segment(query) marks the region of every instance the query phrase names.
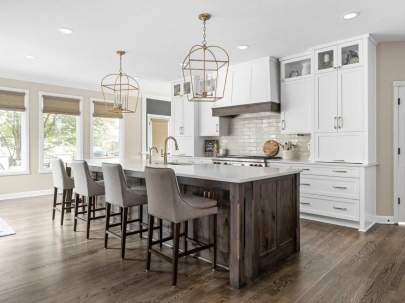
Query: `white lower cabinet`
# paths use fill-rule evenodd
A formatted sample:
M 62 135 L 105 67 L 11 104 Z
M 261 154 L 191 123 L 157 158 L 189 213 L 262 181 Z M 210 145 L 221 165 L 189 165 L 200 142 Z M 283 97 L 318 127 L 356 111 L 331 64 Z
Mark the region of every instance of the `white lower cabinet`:
M 376 187 L 375 180 L 376 166 L 371 165 L 369 166 L 350 164 L 331 164 L 312 162 L 286 162 L 270 162 L 270 167 L 281 168 L 287 167 L 301 170 L 300 181 L 300 207 L 301 217 L 318 221 L 358 228 L 361 231 L 367 231 L 374 223 L 376 212 Z

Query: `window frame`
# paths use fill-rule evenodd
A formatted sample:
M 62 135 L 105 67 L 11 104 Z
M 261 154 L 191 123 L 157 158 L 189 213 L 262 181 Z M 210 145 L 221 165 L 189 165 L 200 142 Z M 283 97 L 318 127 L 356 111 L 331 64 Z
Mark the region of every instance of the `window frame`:
M 30 128 L 29 126 L 30 122 L 30 118 L 29 95 L 29 90 L 25 89 L 5 87 L 0 87 L 0 90 L 15 92 L 24 93 L 24 98 L 25 112 L 22 113 L 21 129 L 22 139 L 21 137 L 22 150 L 23 164 L 21 170 L 11 171 L 10 170 L 4 171 L 0 171 L 0 177 L 4 176 L 23 175 L 30 175 L 30 140 L 29 142 L 30 132 L 29 134 Z
M 38 165 L 38 172 L 42 174 L 43 173 L 51 173 L 51 168 L 44 168 L 44 154 L 43 149 L 44 143 L 43 120 L 43 102 L 44 96 L 60 97 L 65 98 L 72 98 L 80 100 L 80 115 L 76 117 L 76 153 L 76 159 L 83 159 L 83 107 L 84 109 L 83 102 L 84 98 L 82 96 L 78 96 L 41 91 L 37 94 L 39 95 L 38 118 L 38 140 L 39 144 L 38 149 L 38 154 L 39 158 Z
M 97 158 L 93 157 L 93 150 L 94 146 L 93 137 L 93 123 L 94 105 L 94 101 L 99 102 L 103 102 L 114 103 L 114 101 L 110 100 L 106 100 L 98 98 L 89 98 L 90 102 L 90 106 L 89 125 L 90 126 L 89 133 L 89 153 L 90 151 L 89 158 L 92 159 L 108 159 L 106 158 L 101 158 L 103 157 Z M 123 116 L 123 118 L 119 120 L 119 157 L 122 158 L 124 153 L 125 147 L 124 145 L 125 141 L 125 131 L 124 122 L 125 116 Z

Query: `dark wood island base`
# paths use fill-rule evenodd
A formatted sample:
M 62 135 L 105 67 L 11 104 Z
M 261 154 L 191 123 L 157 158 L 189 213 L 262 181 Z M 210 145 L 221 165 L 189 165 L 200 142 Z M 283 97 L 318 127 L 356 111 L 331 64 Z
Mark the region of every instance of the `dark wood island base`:
M 179 182 L 182 186 L 184 191 L 191 191 L 195 194 L 208 195 L 218 200 L 219 205 L 217 242 L 218 248 L 218 263 L 229 269 L 230 278 L 230 285 L 235 288 L 240 288 L 249 283 L 263 273 L 270 271 L 281 261 L 300 251 L 299 196 L 299 173 L 244 183 L 232 183 L 179 177 Z M 208 218 L 189 223 L 189 234 L 199 241 L 210 241 L 212 233 L 209 229 Z M 209 252 L 202 252 L 201 257 L 210 260 Z

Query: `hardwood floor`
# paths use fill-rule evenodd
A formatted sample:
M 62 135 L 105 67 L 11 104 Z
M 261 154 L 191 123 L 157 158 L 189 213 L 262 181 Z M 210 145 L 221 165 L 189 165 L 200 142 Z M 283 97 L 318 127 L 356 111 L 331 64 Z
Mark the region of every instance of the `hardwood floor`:
M 17 235 L 0 238 L 0 302 L 182 302 L 390 302 L 405 302 L 405 226 L 379 225 L 366 234 L 346 228 L 302 220 L 300 255 L 289 260 L 274 272 L 260 277 L 255 283 L 240 290 L 234 290 L 229 287 L 227 273 L 221 270 L 212 273 L 210 265 L 191 257 L 179 260 L 178 287 L 171 287 L 171 264 L 152 256 L 151 272 L 145 273 L 146 249 L 146 239 L 141 241 L 137 235 L 128 239 L 127 260 L 121 261 L 119 240 L 111 239 L 109 246 L 114 248 L 104 250 L 103 245 L 104 222 L 96 222 L 92 228 L 91 240 L 86 240 L 85 225 L 79 224 L 77 233 L 73 233 L 73 221 L 70 214 L 66 215 L 64 227 L 59 226 L 58 213 L 55 222 L 51 221 L 52 202 L 51 196 L 0 202 L 0 214 L 16 231 Z

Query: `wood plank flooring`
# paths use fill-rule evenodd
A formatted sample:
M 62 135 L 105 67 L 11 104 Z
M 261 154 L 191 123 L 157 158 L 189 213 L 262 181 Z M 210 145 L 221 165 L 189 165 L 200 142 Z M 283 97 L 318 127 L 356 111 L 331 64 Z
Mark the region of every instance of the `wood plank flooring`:
M 146 241 L 134 236 L 128 240 L 127 260 L 121 261 L 118 240 L 111 239 L 111 249 L 103 249 L 103 222 L 97 223 L 92 229 L 90 240 L 86 241 L 84 224 L 79 224 L 77 233 L 73 232 L 71 215 L 67 215 L 64 227 L 60 227 L 58 213 L 54 223 L 51 219 L 51 197 L 34 198 L 0 202 L 0 214 L 16 231 L 17 235 L 0 238 L 0 302 L 150 302 L 283 302 L 405 302 L 405 227 L 390 225 L 378 225 L 366 234 L 347 228 L 307 221 L 301 221 L 301 255 L 290 259 L 275 271 L 259 278 L 255 283 L 240 290 L 231 289 L 228 285 L 228 273 L 222 270 L 212 272 L 210 265 L 190 257 L 180 260 L 179 266 L 178 287 L 171 287 L 171 265 L 156 257 L 152 257 L 152 272 L 145 273 Z

